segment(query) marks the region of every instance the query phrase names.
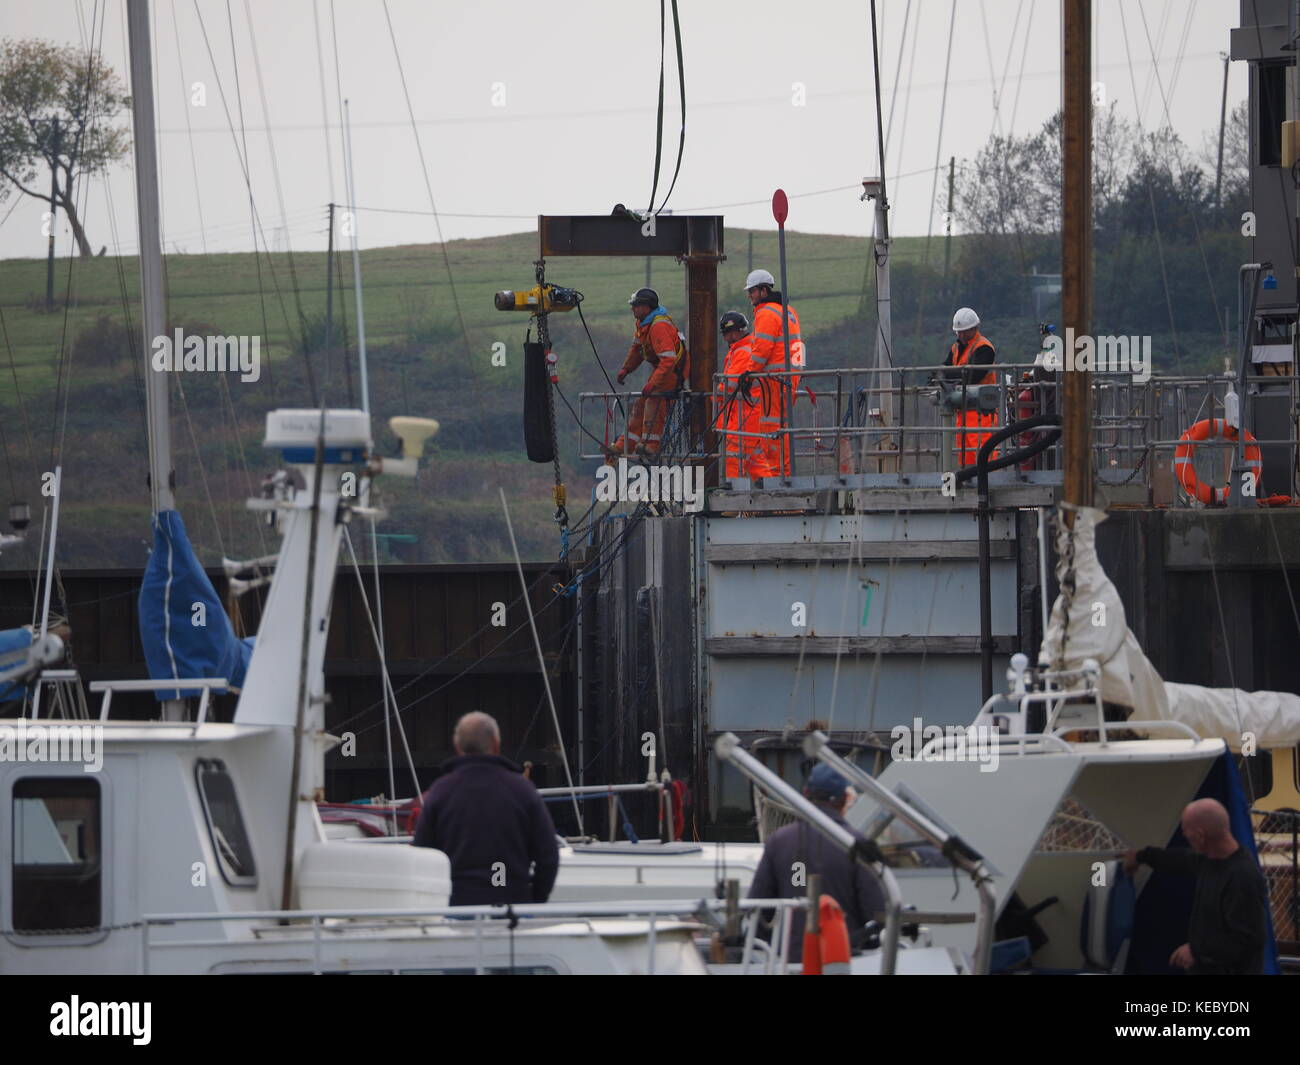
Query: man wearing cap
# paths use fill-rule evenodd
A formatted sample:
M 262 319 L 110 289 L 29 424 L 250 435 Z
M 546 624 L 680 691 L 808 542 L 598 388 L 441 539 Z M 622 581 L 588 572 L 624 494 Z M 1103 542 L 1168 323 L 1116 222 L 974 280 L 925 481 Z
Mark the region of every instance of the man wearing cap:
M 943 365 L 949 367 L 970 367 L 991 365 L 996 359 L 995 347 L 979 332 L 980 319 L 972 308 L 961 307 L 954 315 L 952 327 L 956 336 Z M 972 395 L 971 406 L 958 410 L 956 419 L 959 430 L 956 436 L 954 451 L 962 467 L 976 465 L 979 447 L 991 436 L 992 432 L 970 432 L 965 430 L 974 429 L 992 430 L 998 426 L 996 412 L 982 412 L 976 407 Z M 974 386 L 996 383 L 996 375 L 993 371 L 983 372 L 968 368 L 959 373 L 954 370 L 944 372 L 945 379 L 961 382 L 963 396 Z M 996 451 L 990 455 L 990 459 L 996 457 Z
M 637 323 L 635 336 L 626 359 L 617 375 L 619 385 L 644 361 L 652 367 L 650 376 L 632 407 L 625 436 L 621 436 L 609 447 L 606 461 L 611 463 L 616 454 L 638 453 L 654 458 L 660 451 L 664 426 L 673 401 L 672 394 L 680 390 L 688 372 L 688 358 L 683 335 L 676 326 L 654 290 L 642 287 L 627 300 Z
M 851 942 L 860 943 L 866 923 L 885 907 L 885 893 L 876 875 L 806 823 L 801 820 L 778 829 L 768 838 L 749 892 L 749 898 L 792 898 L 805 896 L 809 875 L 821 874 L 822 893 L 833 897 L 843 910 Z M 834 820 L 848 830 L 843 814 L 849 804 L 849 782 L 829 766 L 819 763 L 809 774 L 803 793 Z M 804 914 L 797 910 L 792 919 L 790 961 L 802 961 Z
M 793 306 L 785 304 L 788 320 L 789 362 L 787 367 L 782 293 L 775 289 L 775 279 L 768 270 L 758 269 L 748 273 L 745 284 L 747 294 L 754 309 L 753 332 L 751 342 L 755 370 L 759 373 L 779 373 L 792 370 L 791 377 L 757 381 L 755 386 L 761 389 L 762 407 L 759 420 L 762 431 L 777 434 L 784 424 L 789 427 L 794 395 L 798 392 L 799 372 L 805 365 L 805 347 L 801 338 L 799 318 Z M 789 436 L 781 435 L 764 443 L 764 449 L 774 473 L 789 477 L 791 470 Z

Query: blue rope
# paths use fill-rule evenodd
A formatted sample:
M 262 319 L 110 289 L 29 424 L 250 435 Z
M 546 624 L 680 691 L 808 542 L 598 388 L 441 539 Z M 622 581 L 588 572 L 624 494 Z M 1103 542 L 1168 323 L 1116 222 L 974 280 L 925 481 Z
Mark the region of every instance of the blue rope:
M 618 808 L 623 819 L 623 830 L 628 840 L 634 844 L 639 844 L 639 839 L 634 830 L 621 798 L 621 796 L 617 801 Z

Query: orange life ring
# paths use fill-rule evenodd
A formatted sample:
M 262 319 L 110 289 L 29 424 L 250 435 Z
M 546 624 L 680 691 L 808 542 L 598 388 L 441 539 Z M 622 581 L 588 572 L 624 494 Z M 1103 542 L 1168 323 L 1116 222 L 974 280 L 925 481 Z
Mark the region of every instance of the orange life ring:
M 1219 438 L 1235 442 L 1238 438 L 1238 431 L 1223 419 L 1213 418 L 1199 421 L 1182 433 L 1174 458 L 1175 472 L 1180 484 L 1187 493 L 1205 505 L 1216 505 L 1227 503 L 1231 485 L 1216 489 L 1201 482 L 1196 475 L 1193 459 L 1197 443 Z M 1261 452 L 1249 430 L 1243 430 L 1246 443 L 1244 453 L 1246 464 L 1250 469 L 1253 477 L 1253 488 L 1257 488 L 1262 466 Z

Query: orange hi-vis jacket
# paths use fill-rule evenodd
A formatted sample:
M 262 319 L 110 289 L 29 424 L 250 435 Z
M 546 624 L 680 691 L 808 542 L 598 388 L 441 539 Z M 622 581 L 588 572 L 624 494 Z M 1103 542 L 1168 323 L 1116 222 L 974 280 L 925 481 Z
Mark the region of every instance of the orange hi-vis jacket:
M 786 370 L 782 307 L 781 301 L 773 300 L 756 306 L 752 337 L 753 357 L 756 372 L 778 373 Z M 759 427 L 761 432 L 774 433 L 780 432 L 785 402 L 792 404 L 799 387 L 800 375 L 796 372 L 788 378 L 758 383 L 762 393 Z M 764 441 L 764 454 L 771 473 L 789 475 L 791 462 L 790 441 L 784 437 Z M 788 306 L 790 370 L 797 371 L 805 366 L 805 348 L 801 338 L 798 314 L 793 306 Z
M 653 368 L 647 387 L 648 391 L 671 391 L 687 375 L 688 363 L 684 338 L 667 312 L 660 306 L 637 325 L 634 339 L 620 372 L 625 376 L 647 361 Z M 652 381 L 656 387 L 649 388 Z
M 977 330 L 975 334 L 964 348 L 959 351 L 960 344 L 955 340 L 951 347 L 951 366 L 960 367 L 966 364 L 977 349 L 987 346 L 992 347 L 991 343 Z M 995 373 L 991 370 L 979 380 L 972 382 L 972 386 L 990 384 L 994 383 L 996 379 Z
M 956 456 L 963 467 L 977 464 L 979 448 L 992 436 L 991 432 L 963 432 L 956 433 L 954 442 Z M 965 366 L 978 349 L 985 347 L 993 348 L 991 342 L 977 331 L 963 349 L 956 340 L 952 345 L 950 355 L 951 365 L 955 367 Z M 997 415 L 992 412 L 982 413 L 972 408 L 958 411 L 956 424 L 963 429 L 991 429 L 997 426 Z M 996 373 L 991 369 L 977 380 L 970 383 L 970 387 L 996 383 Z M 999 453 L 995 450 L 990 453 L 990 459 L 996 458 Z
M 778 301 L 771 301 L 757 305 L 755 315 L 751 338 L 756 372 L 781 372 L 786 370 L 782 322 L 782 304 Z M 798 315 L 793 306 L 788 306 L 791 365 L 789 369 L 797 371 L 805 366 L 805 349 L 801 339 Z M 799 378 L 797 373 L 790 378 L 790 395 L 794 395 L 798 388 Z
M 716 395 L 717 413 L 714 428 L 725 436 L 726 477 L 762 477 L 775 474 L 766 454 L 770 443 L 755 436 L 741 436 L 737 433 L 762 433 L 761 417 L 763 412 L 762 391 L 758 382 L 751 383 L 747 392 L 737 391 L 738 377 L 747 372 L 755 372 L 751 339 L 748 335 L 732 344 L 727 353 L 724 366 L 724 378 L 719 384 Z
M 716 395 L 718 416 L 714 427 L 720 431 L 729 428 L 733 430 L 740 426 L 741 417 L 737 412 L 743 405 L 744 396 L 738 395 L 728 404 L 731 394 L 736 388 L 737 380 L 741 374 L 755 371 L 751 341 L 750 336 L 745 336 L 730 345 L 723 367 L 724 380 L 719 383 Z

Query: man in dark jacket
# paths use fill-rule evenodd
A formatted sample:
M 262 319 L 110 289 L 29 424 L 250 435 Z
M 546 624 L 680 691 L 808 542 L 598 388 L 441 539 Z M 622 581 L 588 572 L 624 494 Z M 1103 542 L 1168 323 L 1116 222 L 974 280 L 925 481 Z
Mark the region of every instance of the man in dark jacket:
M 422 811 L 414 833 L 413 845 L 437 848 L 449 856 L 452 873 L 451 906 L 539 902 L 547 901 L 558 872 L 559 852 L 556 832 L 544 802 L 532 783 L 521 775 L 520 767 L 500 756 L 500 733 L 496 721 L 486 713 L 474 712 L 464 715 L 456 725 L 453 741 L 457 756 L 442 764 L 440 776 L 423 796 Z
M 749 891 L 749 898 L 792 898 L 805 896 L 809 875 L 816 873 L 822 876 L 822 893 L 833 897 L 843 910 L 851 942 L 858 945 L 863 937 L 863 926 L 885 907 L 884 891 L 877 876 L 801 819 L 776 831 L 766 840 L 763 854 Z M 809 775 L 803 790 L 805 795 L 842 826 L 849 828 L 842 815 L 849 802 L 849 781 L 828 766 L 819 763 Z M 804 913 L 796 910 L 791 925 L 790 961 L 802 959 Z
M 1184 809 L 1181 826 L 1192 850 L 1151 847 L 1125 853 L 1125 868 L 1131 873 L 1140 862 L 1158 870 L 1196 876 L 1196 884 L 1187 942 L 1177 948 L 1169 960 L 1170 965 L 1198 974 L 1254 975 L 1263 973 L 1267 928 L 1267 892 L 1264 878 L 1253 855 L 1233 837 L 1226 809 L 1215 799 L 1196 800 Z

